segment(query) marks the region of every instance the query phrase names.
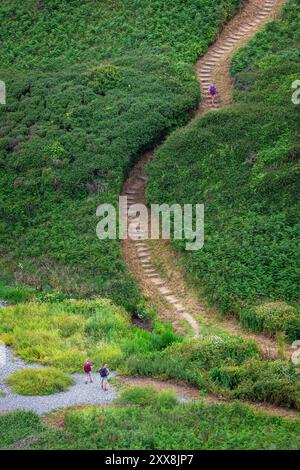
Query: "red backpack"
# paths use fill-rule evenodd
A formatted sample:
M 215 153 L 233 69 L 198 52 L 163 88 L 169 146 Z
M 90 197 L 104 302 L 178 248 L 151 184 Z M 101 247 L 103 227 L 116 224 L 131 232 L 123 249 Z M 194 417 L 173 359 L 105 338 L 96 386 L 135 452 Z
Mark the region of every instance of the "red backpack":
M 84 372 L 88 373 L 89 372 L 91 371 L 91 364 L 87 361 L 86 363 L 85 361 L 83 368 L 84 368 Z

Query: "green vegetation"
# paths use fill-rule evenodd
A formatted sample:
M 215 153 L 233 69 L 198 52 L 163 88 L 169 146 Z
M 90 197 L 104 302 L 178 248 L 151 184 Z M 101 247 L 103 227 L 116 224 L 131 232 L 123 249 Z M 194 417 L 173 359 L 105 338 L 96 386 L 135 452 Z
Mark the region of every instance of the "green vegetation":
M 300 449 L 299 430 L 300 432 L 300 421 L 290 421 L 253 412 L 249 407 L 239 403 L 231 404 L 207 405 L 201 402 L 182 404 L 178 402 L 172 392 L 157 392 L 152 389 L 133 388 L 125 391 L 118 402 L 118 406 L 98 408 L 88 407 L 81 410 L 71 410 L 66 412 L 63 429 L 57 430 L 40 426 L 42 431 L 38 440 L 23 446 L 28 448 L 41 449 L 146 449 L 188 449 L 219 449 Z M 15 429 L 15 424 L 21 424 L 21 428 L 35 435 L 38 419 L 32 424 L 33 417 L 31 413 L 11 413 L 0 417 L 0 429 L 5 424 L 9 435 L 19 439 L 20 432 Z M 14 441 L 6 439 L 4 443 L 7 447 Z M 28 420 L 32 426 L 28 430 Z
M 14 392 L 23 395 L 47 395 L 60 392 L 65 391 L 74 383 L 71 377 L 61 371 L 54 368 L 47 367 L 42 369 L 36 368 L 20 370 L 14 373 L 7 379 L 7 383 L 12 386 Z
M 3 19 L 0 35 L 3 52 L 0 59 L 0 78 L 7 84 L 7 106 L 0 106 L 0 251 L 5 254 L 1 260 L 0 268 L 8 282 L 13 279 L 40 289 L 59 289 L 82 296 L 94 294 L 111 298 L 132 311 L 136 311 L 139 293 L 121 258 L 119 243 L 115 241 L 99 241 L 96 236 L 96 209 L 99 204 L 116 202 L 126 175 L 141 151 L 157 142 L 173 128 L 186 122 L 190 111 L 198 104 L 199 92 L 192 64 L 215 38 L 224 21 L 232 15 L 241 0 L 157 0 L 146 3 L 140 0 L 89 2 L 58 0 L 43 2 L 36 0 L 17 1 L 1 2 L 0 15 Z
M 17 355 L 26 361 L 38 363 L 59 368 L 66 372 L 82 371 L 83 364 L 88 356 L 98 367 L 107 361 L 113 369 L 119 366 L 130 355 L 139 353 L 144 354 L 163 349 L 173 342 L 180 341 L 179 337 L 173 333 L 171 326 L 155 321 L 151 332 L 132 326 L 128 313 L 123 309 L 114 305 L 108 299 L 98 299 L 94 301 L 78 301 L 66 300 L 61 302 L 45 303 L 34 302 L 12 306 L 0 310 L 0 338 L 8 345 L 12 346 Z
M 127 374 L 158 377 L 160 378 L 181 380 L 199 387 L 201 393 L 212 392 L 218 396 L 223 395 L 229 398 L 236 398 L 261 402 L 267 402 L 279 405 L 300 409 L 300 380 L 295 366 L 288 361 L 269 361 L 260 359 L 256 344 L 252 341 L 247 341 L 240 338 L 226 335 L 227 336 L 209 336 L 201 340 L 187 341 L 171 345 L 162 351 L 149 354 L 145 356 L 137 354 L 128 358 L 125 370 Z
M 174 240 L 174 247 L 183 253 L 182 260 L 189 276 L 197 287 L 203 291 L 210 303 L 217 304 L 224 313 L 235 312 L 246 326 L 274 335 L 276 331 L 284 332 L 292 340 L 299 335 L 299 279 L 299 151 L 300 145 L 299 122 L 299 107 L 292 103 L 292 83 L 299 78 L 300 5 L 299 0 L 293 0 L 285 6 L 282 18 L 272 22 L 245 47 L 236 53 L 232 63 L 232 71 L 235 82 L 235 99 L 232 107 L 208 114 L 194 121 L 188 126 L 173 133 L 159 149 L 148 170 L 148 202 L 153 203 L 205 203 L 205 247 L 197 252 L 184 252 L 185 243 Z

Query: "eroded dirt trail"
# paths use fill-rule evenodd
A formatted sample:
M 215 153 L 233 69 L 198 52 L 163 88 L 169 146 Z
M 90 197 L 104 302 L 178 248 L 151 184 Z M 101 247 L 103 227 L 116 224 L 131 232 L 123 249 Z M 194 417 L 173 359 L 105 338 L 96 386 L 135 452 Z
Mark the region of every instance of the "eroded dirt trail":
M 262 335 L 245 332 L 234 318 L 221 319 L 216 313 L 203 306 L 199 301 L 194 291 L 186 285 L 183 274 L 176 262 L 177 255 L 173 252 L 168 243 L 162 240 L 144 240 L 145 234 L 141 232 L 135 241 L 129 239 L 122 242 L 122 252 L 127 265 L 140 284 L 146 297 L 152 300 L 161 316 L 172 322 L 176 330 L 183 330 L 196 338 L 200 336 L 202 329 L 209 328 L 221 329 L 240 336 L 255 339 L 260 346 L 262 353 L 269 357 L 276 357 L 278 353 L 276 342 Z M 286 0 L 249 0 L 228 24 L 216 42 L 212 45 L 204 56 L 196 62 L 196 74 L 201 86 L 202 98 L 199 108 L 196 112 L 196 116 L 231 104 L 233 83 L 230 77 L 230 58 L 233 52 L 242 45 L 247 43 L 252 36 L 277 14 L 279 7 L 284 4 Z M 145 203 L 145 191 L 146 185 L 145 166 L 153 157 L 153 152 L 146 152 L 134 167 L 124 185 L 122 194 L 128 198 L 128 208 L 134 204 Z M 219 93 L 214 103 L 210 102 L 209 87 L 211 83 L 215 84 Z M 138 217 L 128 216 L 128 222 L 134 222 Z

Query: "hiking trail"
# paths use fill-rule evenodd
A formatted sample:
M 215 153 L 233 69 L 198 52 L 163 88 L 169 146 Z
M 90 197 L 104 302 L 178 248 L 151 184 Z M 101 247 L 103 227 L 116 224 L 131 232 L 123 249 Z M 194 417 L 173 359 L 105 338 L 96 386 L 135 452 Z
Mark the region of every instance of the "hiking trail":
M 127 266 L 139 283 L 146 297 L 152 300 L 160 315 L 171 322 L 177 331 L 183 330 L 187 324 L 193 338 L 199 338 L 202 328 L 213 327 L 246 338 L 254 339 L 260 347 L 262 354 L 266 357 L 278 357 L 278 346 L 275 340 L 270 339 L 261 334 L 253 333 L 243 330 L 236 318 L 221 318 L 211 309 L 207 309 L 197 298 L 195 291 L 186 284 L 182 270 L 176 261 L 179 257 L 165 240 L 144 240 L 146 234 L 141 231 L 136 240 L 129 239 L 122 241 L 122 253 Z M 248 42 L 250 38 L 270 20 L 275 18 L 280 6 L 284 4 L 286 0 L 248 0 L 229 23 L 225 27 L 217 40 L 196 63 L 196 73 L 201 89 L 201 103 L 194 114 L 196 118 L 205 113 L 231 105 L 232 101 L 233 82 L 230 76 L 230 58 L 235 50 Z M 145 153 L 132 169 L 123 187 L 122 195 L 127 197 L 127 210 L 134 204 L 146 204 L 145 194 L 146 184 L 145 167 L 154 156 L 154 150 Z M 216 86 L 218 93 L 214 104 L 210 101 L 209 88 L 213 82 Z M 133 216 L 128 215 L 128 224 L 138 219 L 137 215 Z M 286 354 L 290 356 L 290 348 L 286 346 Z

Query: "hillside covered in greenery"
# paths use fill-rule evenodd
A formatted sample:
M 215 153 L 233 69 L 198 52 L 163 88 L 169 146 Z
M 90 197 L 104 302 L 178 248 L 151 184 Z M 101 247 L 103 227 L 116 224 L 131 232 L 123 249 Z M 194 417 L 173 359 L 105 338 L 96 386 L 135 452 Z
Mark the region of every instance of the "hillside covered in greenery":
M 111 297 L 134 310 L 139 300 L 137 290 L 120 256 L 119 241 L 99 242 L 96 236 L 96 207 L 102 203 L 115 203 L 127 173 L 142 149 L 158 141 L 174 127 L 186 122 L 190 110 L 197 107 L 199 92 L 192 64 L 214 39 L 222 25 L 234 12 L 240 1 L 235 0 L 143 1 L 65 1 L 16 0 L 0 4 L 2 51 L 0 61 L 0 78 L 7 83 L 7 105 L 0 108 L 0 243 L 2 276 L 43 289 L 55 288 L 80 295 L 100 294 Z
M 188 126 L 174 132 L 160 148 L 148 169 L 149 181 L 147 185 L 149 203 L 205 203 L 205 244 L 201 251 L 184 253 L 184 243 L 175 241 L 173 245 L 183 253 L 182 261 L 194 283 L 210 302 L 217 305 L 226 313 L 235 312 L 246 326 L 272 334 L 282 330 L 293 340 L 300 335 L 299 290 L 300 273 L 299 268 L 299 172 L 300 138 L 299 129 L 300 107 L 292 102 L 292 83 L 299 77 L 300 11 L 300 0 L 292 0 L 285 7 L 281 18 L 270 23 L 250 41 L 248 45 L 237 52 L 233 59 L 231 69 L 235 85 L 233 106 L 206 115 L 195 120 Z
M 18 410 L 0 415 L 0 449 L 15 448 L 52 449 L 278 449 L 299 449 L 299 420 L 290 420 L 266 415 L 237 400 L 272 404 L 300 410 L 299 379 L 295 365 L 286 360 L 273 361 L 262 358 L 255 342 L 223 333 L 218 335 L 209 332 L 199 340 L 192 340 L 176 334 L 171 327 L 153 318 L 151 332 L 132 325 L 129 314 L 106 299 L 58 301 L 54 299 L 42 302 L 33 296 L 30 302 L 20 302 L 0 310 L 0 340 L 12 348 L 21 359 L 40 367 L 24 368 L 10 375 L 6 380 L 16 394 L 28 396 L 52 395 L 67 390 L 74 383 L 70 372 L 79 372 L 86 357 L 90 357 L 96 367 L 108 361 L 111 368 L 121 375 L 157 378 L 161 380 L 173 379 L 187 385 L 193 385 L 199 392 L 199 400 L 181 404 L 173 393 L 167 390 L 158 393 L 152 388 L 120 386 L 119 398 L 108 406 L 88 406 L 58 411 L 40 418 L 35 413 Z M 207 394 L 235 402 L 229 403 L 206 404 Z M 51 423 L 65 423 L 53 427 Z M 110 387 L 116 385 L 113 378 Z

